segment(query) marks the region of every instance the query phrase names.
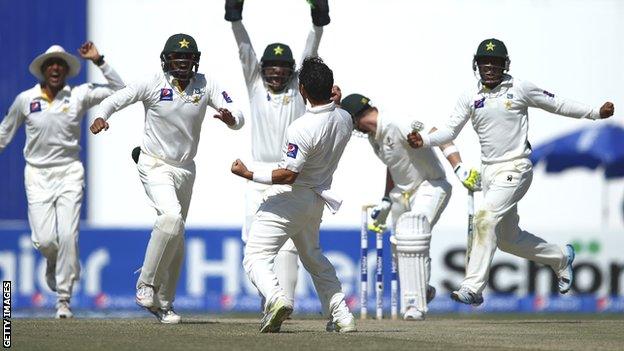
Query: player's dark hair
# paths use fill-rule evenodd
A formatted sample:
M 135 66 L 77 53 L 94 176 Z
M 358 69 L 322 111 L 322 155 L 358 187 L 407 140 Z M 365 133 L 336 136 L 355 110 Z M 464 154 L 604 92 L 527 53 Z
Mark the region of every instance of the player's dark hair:
M 310 98 L 317 101 L 326 101 L 330 99 L 333 85 L 334 85 L 333 74 L 332 70 L 325 64 L 321 58 L 317 57 L 308 57 L 303 62 L 298 74 L 299 83 L 303 85 Z

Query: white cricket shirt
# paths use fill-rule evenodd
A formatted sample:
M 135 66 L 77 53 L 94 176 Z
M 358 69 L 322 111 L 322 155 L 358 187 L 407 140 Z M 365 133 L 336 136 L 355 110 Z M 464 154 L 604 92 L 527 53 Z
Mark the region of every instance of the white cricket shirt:
M 26 162 L 34 167 L 50 167 L 68 164 L 79 159 L 81 130 L 81 121 L 88 109 L 97 104 L 116 90 L 121 89 L 124 85 L 123 79 L 105 62 L 99 67 L 107 81 L 107 84 L 86 83 L 72 88 L 67 84 L 52 101 L 43 93 L 39 82 L 32 88 L 21 93 L 16 97 L 7 114 L 0 125 L 0 153 L 5 148 L 14 136 L 21 124 L 25 122 L 26 140 L 23 152 Z
M 102 101 L 97 110 L 94 117 L 106 120 L 114 113 L 137 101 L 142 101 L 146 112 L 143 141 L 141 147 L 142 151 L 173 165 L 182 165 L 191 162 L 196 154 L 200 137 L 201 127 L 208 106 L 215 108 L 225 108 L 231 111 L 237 122 L 230 129 L 240 129 L 244 123 L 243 115 L 233 102 L 227 91 L 223 89 L 213 80 L 202 74 L 196 74 L 184 91 L 180 91 L 172 76 L 159 72 L 149 79 L 131 84 Z
M 294 71 L 293 77 L 284 91 L 276 94 L 271 92 L 264 84 L 261 74 L 261 67 L 246 30 L 241 21 L 232 22 L 232 29 L 238 46 L 240 59 L 250 102 L 251 122 L 251 137 L 252 157 L 255 162 L 270 163 L 274 164 L 280 161 L 282 157 L 282 150 L 285 140 L 287 127 L 297 118 L 304 114 L 306 110 L 305 104 L 299 92 L 298 80 Z M 323 31 L 323 27 L 313 27 L 308 36 L 300 64 L 308 56 L 318 56 L 318 49 Z
M 287 169 L 299 174 L 293 184 L 311 188 L 319 193 L 331 188 L 333 174 L 351 136 L 353 128 L 351 117 L 347 112 L 339 108 L 338 109 L 333 102 L 325 105 L 307 108 L 307 112 L 302 116 L 294 121 L 287 129 L 287 142 L 284 147 L 279 168 Z
M 423 135 L 424 146 L 438 146 L 449 142 L 457 136 L 467 121 L 471 119 L 474 128 L 479 138 L 481 146 L 481 159 L 484 164 L 498 163 L 529 156 L 531 152 L 528 136 L 528 107 L 535 107 L 553 113 L 574 118 L 599 119 L 599 110 L 586 105 L 559 97 L 526 81 L 520 80 L 506 75 L 502 83 L 495 88 L 491 90 L 480 83 L 460 96 L 453 112 L 444 125 L 439 126 L 437 131 L 428 135 Z
M 436 180 L 445 178 L 445 172 L 439 159 L 432 148 L 423 148 L 415 149 L 409 146 L 406 136 L 416 128 L 422 133 L 429 131 L 432 127 L 423 122 L 407 118 L 401 120 L 388 118 L 380 111 L 377 118 L 377 129 L 375 134 L 370 133 L 368 139 L 375 153 L 388 168 L 396 187 L 405 193 L 414 190 L 425 180 Z

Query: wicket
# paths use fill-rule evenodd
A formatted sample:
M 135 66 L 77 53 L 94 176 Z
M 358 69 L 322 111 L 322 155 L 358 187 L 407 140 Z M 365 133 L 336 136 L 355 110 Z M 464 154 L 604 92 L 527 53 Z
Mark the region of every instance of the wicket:
M 369 232 L 368 228 L 369 214 L 369 210 L 376 205 L 363 205 L 361 213 L 361 234 L 360 243 L 361 249 L 360 272 L 360 306 L 361 304 L 360 315 L 360 319 L 366 319 L 368 314 L 368 236 Z M 376 282 L 375 286 L 376 302 L 376 319 L 383 319 L 383 237 L 384 231 L 375 231 L 376 253 Z M 398 291 L 397 266 L 393 257 L 391 257 L 391 319 L 398 319 Z

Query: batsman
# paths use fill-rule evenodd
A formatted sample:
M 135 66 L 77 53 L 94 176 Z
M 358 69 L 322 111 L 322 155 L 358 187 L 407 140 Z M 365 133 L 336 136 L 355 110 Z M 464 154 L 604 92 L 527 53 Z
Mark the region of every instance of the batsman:
M 459 289 L 451 293 L 451 298 L 464 304 L 479 305 L 483 302 L 482 292 L 487 284 L 490 266 L 497 247 L 508 253 L 550 266 L 557 275 L 559 292 L 564 294 L 571 289 L 573 278 L 572 264 L 575 254 L 571 244 L 564 247 L 549 243 L 537 236 L 520 228 L 517 205 L 529 189 L 532 179 L 531 146 L 528 140 L 528 107 L 534 107 L 571 118 L 603 119 L 614 115 L 614 105 L 607 101 L 599 109 L 559 97 L 529 82 L 515 78 L 508 74 L 510 62 L 506 46 L 502 41 L 492 38 L 481 42 L 473 59 L 473 70 L 479 79 L 475 85 L 461 95 L 452 114 L 438 130 L 430 134 L 411 133 L 408 137 L 411 146 L 425 148 L 445 144 L 455 139 L 469 119 L 480 139 L 484 198 L 482 207 L 475 215 L 475 239 L 472 244 L 472 253 L 466 269 L 466 276 Z
M 401 309 L 404 320 L 423 320 L 428 310 L 427 304 L 435 297 L 436 289 L 429 285 L 430 275 L 430 262 L 429 251 L 432 229 L 447 205 L 451 195 L 451 186 L 446 178 L 444 169 L 438 157 L 432 149 L 414 149 L 408 144 L 407 135 L 415 130 L 423 131 L 426 127 L 424 122 L 405 119 L 391 119 L 392 113 L 381 112 L 371 105 L 368 98 L 359 94 L 351 94 L 342 101 L 342 108 L 348 111 L 352 116 L 355 129 L 366 134 L 375 153 L 387 167 L 385 195 L 380 203 L 372 210 L 372 230 L 383 230 L 387 217 L 391 213 L 393 234 L 391 238 L 393 254 L 398 261 L 399 278 L 401 290 Z M 456 174 L 463 185 L 471 191 L 480 190 L 480 176 L 477 170 L 468 168 L 463 164 L 457 148 L 452 142 L 441 146 L 442 152 L 454 169 Z

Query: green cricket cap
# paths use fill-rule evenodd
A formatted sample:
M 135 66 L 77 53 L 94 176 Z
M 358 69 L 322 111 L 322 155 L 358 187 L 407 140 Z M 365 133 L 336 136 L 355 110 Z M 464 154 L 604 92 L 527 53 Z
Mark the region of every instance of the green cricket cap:
M 347 111 L 353 118 L 359 113 L 364 110 L 370 107 L 370 99 L 360 94 L 351 94 L 344 98 L 341 102 L 341 108 Z

